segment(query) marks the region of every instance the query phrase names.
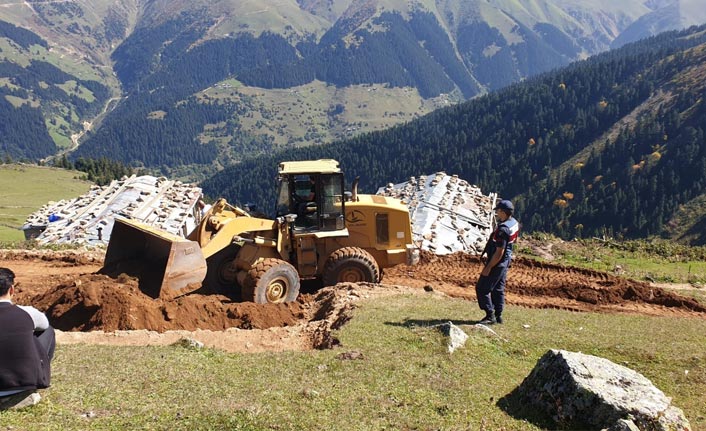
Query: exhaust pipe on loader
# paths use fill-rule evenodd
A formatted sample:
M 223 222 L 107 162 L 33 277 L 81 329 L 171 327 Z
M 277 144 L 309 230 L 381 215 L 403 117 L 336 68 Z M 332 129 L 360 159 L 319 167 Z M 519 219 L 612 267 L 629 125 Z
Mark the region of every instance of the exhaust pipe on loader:
M 139 278 L 139 289 L 150 297 L 168 299 L 199 289 L 207 273 L 207 265 L 198 242 L 192 241 L 136 221 L 116 217 L 105 257 L 104 266 L 99 273 L 115 277 L 122 273 Z

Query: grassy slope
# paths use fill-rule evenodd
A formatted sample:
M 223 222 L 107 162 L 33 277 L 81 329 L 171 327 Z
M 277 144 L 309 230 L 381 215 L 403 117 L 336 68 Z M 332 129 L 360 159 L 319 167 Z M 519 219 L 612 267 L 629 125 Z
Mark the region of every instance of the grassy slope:
M 150 22 L 158 22 L 176 16 L 185 11 L 191 11 L 199 14 L 206 11 L 206 15 L 216 18 L 216 24 L 211 27 L 205 39 L 222 37 L 228 34 L 240 32 L 249 32 L 257 36 L 264 31 L 268 31 L 298 40 L 308 34 L 315 34 L 320 36 L 331 24 L 324 19 L 302 10 L 296 0 L 284 0 L 275 2 L 268 0 L 192 0 L 188 1 L 161 0 L 149 3 L 142 18 Z
M 490 2 L 480 2 L 482 18 L 491 26 L 498 28 L 509 43 L 516 43 L 521 41 L 516 32 L 513 21 L 517 20 L 532 29 L 537 22 L 549 23 L 569 34 L 583 34 L 594 39 L 602 38 L 610 41 L 622 30 L 626 23 L 620 21 L 627 20 L 633 21 L 643 14 L 649 11 L 640 0 L 628 0 L 621 2 L 602 1 L 584 2 L 573 0 L 548 1 L 544 0 L 494 0 Z M 598 46 L 607 49 L 606 41 L 599 41 Z
M 108 84 L 111 80 L 104 79 L 97 70 L 87 63 L 73 60 L 54 50 L 49 50 L 37 45 L 32 46 L 29 50 L 25 50 L 4 38 L 0 38 L 0 61 L 10 61 L 25 67 L 29 65 L 31 60 L 44 61 L 49 63 L 68 73 L 86 80 L 93 80 Z M 27 101 L 33 106 L 40 106 L 43 111 L 49 133 L 57 146 L 61 148 L 68 148 L 71 144 L 70 135 L 77 130 L 71 130 L 72 126 L 67 120 L 71 119 L 75 124 L 78 120 L 70 106 L 54 102 L 42 101 L 32 93 L 31 99 Z M 75 90 L 76 81 L 71 80 L 57 86 L 70 95 L 74 95 L 90 103 L 95 100 L 93 94 L 83 86 L 78 86 L 78 91 Z M 1 80 L 0 86 L 15 87 L 7 80 Z M 11 103 L 25 103 L 15 98 Z
M 247 106 L 248 114 L 237 117 L 244 130 L 254 135 L 266 134 L 272 137 L 276 145 L 296 144 L 326 143 L 371 131 L 380 130 L 408 121 L 458 100 L 446 95 L 427 100 L 422 99 L 417 90 L 412 88 L 389 88 L 384 85 L 358 85 L 340 88 L 318 81 L 287 89 L 266 89 L 245 86 L 233 79 L 223 81 L 197 94 L 201 100 L 225 102 L 229 101 Z M 328 115 L 333 107 L 340 104 L 344 107 L 342 114 Z M 201 139 L 207 141 L 215 137 L 207 128 Z
M 44 11 L 45 16 L 51 17 L 51 23 L 46 22 L 37 14 L 37 9 L 28 7 L 25 3 L 14 1 L 2 1 L 3 5 L 0 9 L 0 19 L 31 30 L 49 42 L 55 55 L 66 64 L 73 63 L 82 68 L 89 68 L 103 79 L 114 79 L 111 73 L 102 73 L 99 68 L 110 64 L 110 52 L 112 48 L 106 41 L 101 39 L 104 18 L 108 15 L 110 9 L 117 11 L 129 21 L 128 25 L 133 27 L 137 12 L 136 0 L 92 0 L 83 2 L 39 2 L 37 7 Z M 68 8 L 68 12 L 57 12 L 62 9 L 61 3 L 73 3 L 72 7 Z M 98 60 L 99 64 L 93 64 L 89 57 Z M 69 30 L 73 23 L 79 30 Z M 81 79 L 92 79 L 84 75 Z M 76 9 L 81 10 L 76 14 Z
M 0 165 L 0 242 L 17 241 L 24 241 L 24 233 L 20 230 L 25 221 L 27 216 L 48 202 L 77 197 L 89 190 L 91 183 L 75 179 L 78 173 L 61 169 L 22 165 Z
M 706 240 L 703 233 L 698 232 L 698 224 L 706 222 L 706 194 L 702 194 L 684 205 L 677 210 L 670 221 L 667 225 L 667 230 L 670 236 L 680 241 L 696 241 L 696 243 L 704 243 Z
M 55 39 L 47 38 L 42 30 L 25 23 L 33 14 L 30 13 L 28 17 L 18 17 L 10 13 L 8 8 L 0 8 L 0 19 L 22 27 L 29 28 L 49 42 L 51 49 L 48 50 L 35 44 L 26 50 L 20 47 L 6 38 L 0 38 L 0 48 L 2 48 L 0 59 L 14 62 L 25 67 L 33 60 L 45 61 L 68 73 L 79 77 L 84 80 L 92 80 L 99 81 L 105 85 L 117 85 L 112 75 L 101 69 L 101 65 L 90 63 L 81 54 L 71 50 L 64 50 L 62 43 L 69 43 L 73 41 L 80 45 L 80 39 L 77 35 L 64 34 L 61 42 Z M 102 54 L 97 47 L 90 53 L 98 55 Z M 27 11 L 27 8 L 17 3 L 17 8 Z M 99 22 L 91 22 L 91 25 L 99 25 Z
M 518 242 L 518 254 L 541 260 L 555 259 L 558 263 L 613 273 L 619 265 L 625 276 L 633 279 L 668 283 L 706 283 L 706 246 L 692 247 L 676 243 L 670 240 L 657 238 L 629 241 L 605 240 L 594 238 L 569 241 L 564 241 L 549 234 L 534 233 L 523 235 Z
M 479 316 L 475 303 L 446 297 L 401 295 L 367 302 L 338 334 L 344 346 L 331 350 L 296 353 L 228 354 L 211 350 L 196 351 L 175 347 L 111 347 L 76 345 L 59 345 L 53 365 L 53 387 L 43 392 L 44 401 L 32 410 L 0 413 L 0 422 L 15 430 L 48 429 L 77 430 L 151 429 L 155 430 L 260 429 L 300 430 L 441 429 L 448 430 L 481 429 L 529 430 L 553 427 L 509 415 L 495 403 L 518 385 L 548 348 L 564 349 L 602 356 L 642 373 L 683 408 L 694 429 L 706 428 L 706 344 L 702 343 L 706 321 L 698 319 L 652 318 L 640 316 L 572 313 L 567 311 L 523 309 L 509 306 L 507 324 L 494 328 L 505 342 L 474 331 L 463 323 Z M 444 337 L 428 325 L 452 319 L 471 335 L 465 347 L 450 355 L 446 351 Z M 364 360 L 340 360 L 336 355 L 353 349 L 362 353 Z
M 102 30 L 103 22 L 109 8 L 123 11 L 132 25 L 137 10 L 132 0 L 109 1 L 105 0 L 93 0 L 84 4 L 76 6 L 84 12 L 71 16 L 51 12 L 53 19 L 52 26 L 45 25 L 33 10 L 21 2 L 7 2 L 0 10 L 0 19 L 31 30 L 50 43 L 50 50 L 35 44 L 26 50 L 5 38 L 0 38 L 0 59 L 16 63 L 26 68 L 32 60 L 48 62 L 67 73 L 83 80 L 97 81 L 109 87 L 114 95 L 119 93 L 119 84 L 111 69 L 110 55 L 111 47 L 104 42 L 94 37 L 94 31 L 86 31 L 87 28 Z M 41 105 L 49 133 L 57 146 L 64 149 L 71 145 L 71 134 L 82 131 L 81 126 L 77 126 L 78 121 L 71 106 L 43 101 Z M 80 86 L 78 92 L 73 92 L 74 81 L 69 81 L 61 87 L 65 91 L 89 102 L 93 102 L 93 95 L 86 89 Z M 73 33 L 67 30 L 72 24 L 81 28 L 81 33 Z M 40 5 L 50 10 L 49 1 Z M 56 7 L 60 6 L 62 2 L 56 2 Z M 9 85 L 1 82 L 0 85 Z

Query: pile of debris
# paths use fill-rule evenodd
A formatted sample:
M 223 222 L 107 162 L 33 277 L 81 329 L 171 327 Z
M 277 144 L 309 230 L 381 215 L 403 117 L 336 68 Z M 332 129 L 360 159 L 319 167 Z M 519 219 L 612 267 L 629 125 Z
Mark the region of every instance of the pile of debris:
M 71 243 L 91 246 L 108 244 L 113 228 L 114 217 L 119 216 L 135 220 L 175 235 L 185 237 L 199 225 L 204 207 L 201 188 L 160 177 L 132 175 L 103 187 L 93 186 L 89 192 L 74 199 L 48 203 L 28 217 L 23 228 L 26 239 L 34 239 L 43 244 Z M 495 192 L 485 196 L 478 186 L 472 185 L 455 175 L 450 176 L 443 172 L 427 176 L 413 177 L 406 183 L 392 184 L 378 190 L 378 194 L 401 199 L 409 208 L 415 242 L 423 249 L 439 255 L 461 252 L 480 255 L 494 226 L 493 207 L 497 198 Z
M 97 245 L 109 243 L 115 215 L 140 221 L 179 236 L 185 236 L 197 226 L 201 219 L 202 193 L 200 188 L 161 177 L 132 175 L 112 182 L 106 187 L 93 186 L 88 193 L 74 199 L 48 203 L 28 217 L 23 228 L 26 239 L 34 239 L 43 244 L 72 243 L 86 245 Z
M 421 249 L 430 251 L 438 255 L 450 254 L 461 251 L 472 254 L 481 254 L 488 238 L 494 227 L 494 207 L 497 196 L 496 192 L 485 196 L 479 187 L 459 178 L 455 175 L 450 176 L 443 172 L 426 176 L 412 177 L 406 183 L 390 184 L 378 190 L 377 194 L 397 198 L 403 201 L 409 208 L 415 242 L 421 245 Z

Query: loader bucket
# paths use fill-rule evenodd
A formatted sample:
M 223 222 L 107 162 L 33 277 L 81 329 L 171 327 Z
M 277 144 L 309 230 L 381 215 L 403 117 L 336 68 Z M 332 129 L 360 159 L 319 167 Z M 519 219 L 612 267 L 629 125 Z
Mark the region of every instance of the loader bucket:
M 132 220 L 115 218 L 104 262 L 104 267 L 98 272 L 115 277 L 122 273 L 139 278 L 139 289 L 153 298 L 169 299 L 199 289 L 207 271 L 207 265 L 198 243 Z

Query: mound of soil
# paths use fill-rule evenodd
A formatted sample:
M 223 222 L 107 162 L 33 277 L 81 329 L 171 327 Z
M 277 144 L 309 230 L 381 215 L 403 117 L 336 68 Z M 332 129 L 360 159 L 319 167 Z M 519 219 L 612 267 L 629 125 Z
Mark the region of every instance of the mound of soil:
M 529 259 L 518 259 L 517 263 L 512 265 L 517 274 L 513 274 L 512 282 L 508 284 L 510 289 L 522 295 L 537 296 L 550 296 L 574 300 L 597 305 L 612 305 L 630 302 L 636 302 L 668 307 L 681 308 L 698 312 L 706 312 L 706 307 L 694 299 L 681 296 L 652 286 L 648 283 L 618 277 L 607 273 L 534 261 Z
M 14 261 L 41 260 L 52 263 L 58 266 L 70 266 L 68 265 L 78 266 L 96 264 L 102 263 L 104 256 L 104 250 L 92 248 L 88 250 L 62 250 L 56 251 L 43 249 L 41 250 L 26 250 L 22 249 L 0 250 L 0 261 Z
M 114 279 L 104 275 L 89 274 L 76 277 L 72 282 L 59 284 L 36 296 L 32 301 L 33 305 L 46 313 L 55 328 L 66 331 L 80 331 L 101 330 L 106 331 L 144 329 L 160 332 L 171 330 L 194 330 L 198 329 L 221 330 L 233 327 L 248 329 L 262 329 L 295 325 L 307 317 L 306 307 L 301 303 L 274 304 L 234 303 L 224 296 L 192 294 L 171 300 L 152 299 L 139 290 L 137 278 L 122 276 Z

